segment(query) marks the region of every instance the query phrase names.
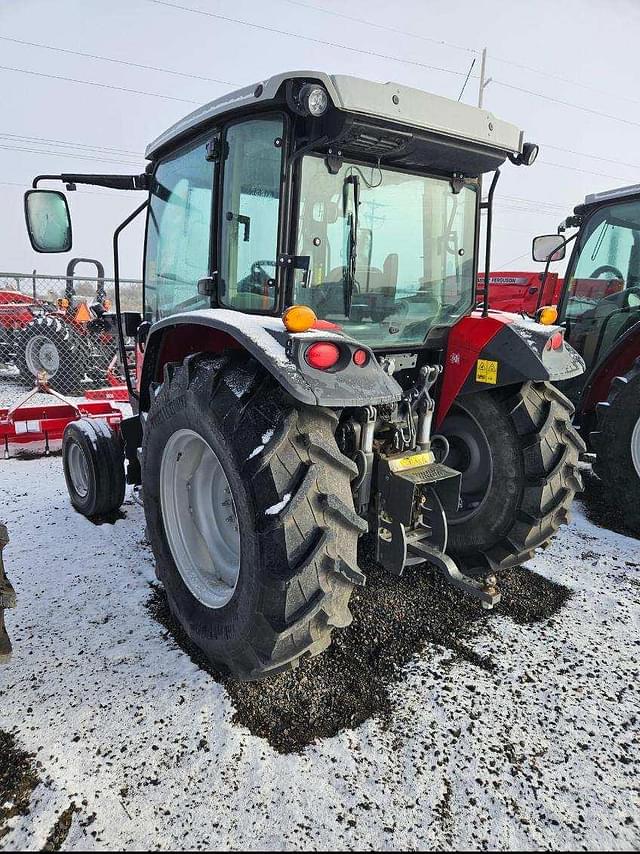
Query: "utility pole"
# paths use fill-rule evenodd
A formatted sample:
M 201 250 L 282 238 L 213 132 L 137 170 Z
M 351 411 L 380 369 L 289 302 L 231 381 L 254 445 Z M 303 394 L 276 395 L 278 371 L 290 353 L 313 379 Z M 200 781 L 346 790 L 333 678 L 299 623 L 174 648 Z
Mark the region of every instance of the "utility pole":
M 492 80 L 492 77 L 486 78 L 486 68 L 487 50 L 485 46 L 482 51 L 481 58 L 481 63 L 478 92 L 478 107 L 482 109 L 483 101 L 484 90 Z

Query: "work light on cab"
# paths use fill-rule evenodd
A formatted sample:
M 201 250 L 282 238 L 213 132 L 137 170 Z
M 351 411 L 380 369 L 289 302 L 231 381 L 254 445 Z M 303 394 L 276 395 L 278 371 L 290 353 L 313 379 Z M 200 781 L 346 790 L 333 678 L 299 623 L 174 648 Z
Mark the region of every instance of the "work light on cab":
M 522 165 L 531 166 L 537 158 L 539 153 L 539 147 L 537 144 L 527 142 L 523 144 L 522 151 L 516 155 L 509 155 L 509 158 L 514 165 Z
M 341 353 L 340 349 L 336 344 L 329 342 L 318 342 L 313 344 L 306 350 L 305 357 L 306 362 L 312 367 L 319 370 L 327 370 L 333 367 L 338 363 Z
M 300 105 L 307 114 L 316 117 L 322 116 L 326 111 L 328 107 L 328 96 L 326 91 L 323 87 L 316 84 L 305 84 L 301 89 L 298 97 Z

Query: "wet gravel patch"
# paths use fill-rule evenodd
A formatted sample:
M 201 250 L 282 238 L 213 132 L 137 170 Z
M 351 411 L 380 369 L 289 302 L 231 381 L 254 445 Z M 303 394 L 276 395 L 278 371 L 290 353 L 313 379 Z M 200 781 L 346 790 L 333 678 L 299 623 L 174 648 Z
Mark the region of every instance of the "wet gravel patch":
M 31 796 L 32 792 L 41 781 L 36 769 L 33 755 L 19 748 L 12 733 L 0 729 L 0 848 L 2 839 L 9 831 L 7 824 L 8 820 L 15 816 L 21 816 L 28 815 Z
M 63 811 L 56 821 L 42 849 L 44 851 L 60 851 L 69 833 L 74 813 L 80 812 L 73 801 L 67 809 Z
M 639 535 L 625 525 L 620 511 L 620 507 L 612 504 L 610 492 L 605 487 L 601 480 L 591 470 L 584 470 L 583 475 L 585 490 L 577 499 L 582 503 L 586 516 L 593 524 L 630 537 L 640 539 Z
M 234 723 L 247 727 L 252 734 L 264 738 L 280 753 L 294 753 L 319 740 L 330 738 L 344 729 L 354 729 L 372 717 L 388 725 L 392 718 L 391 688 L 402 679 L 404 666 L 429 643 L 453 652 L 451 661 L 462 660 L 489 672 L 496 666 L 490 657 L 477 654 L 468 644 L 494 613 L 510 617 L 522 626 L 552 618 L 572 594 L 569 589 L 520 566 L 501 573 L 502 603 L 493 611 L 483 610 L 480 604 L 447 585 L 437 571 L 425 566 L 409 567 L 399 579 L 372 563 L 367 568 L 367 587 L 354 590 L 350 605 L 354 620 L 348 629 L 334 632 L 331 647 L 317 658 L 302 660 L 297 668 L 260 682 L 239 682 L 214 667 L 184 633 L 171 614 L 163 588 L 155 586 L 147 605 L 154 618 L 162 624 L 195 664 L 223 684 L 234 706 Z
M 108 513 L 96 515 L 92 517 L 87 517 L 88 521 L 97 526 L 107 524 L 114 525 L 116 522 L 127 518 L 127 513 L 119 508 Z

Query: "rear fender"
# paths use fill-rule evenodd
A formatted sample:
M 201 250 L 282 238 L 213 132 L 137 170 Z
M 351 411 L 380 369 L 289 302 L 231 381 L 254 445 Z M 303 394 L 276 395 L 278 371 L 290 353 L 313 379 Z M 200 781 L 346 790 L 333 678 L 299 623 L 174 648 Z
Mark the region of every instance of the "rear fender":
M 612 381 L 618 376 L 624 376 L 631 368 L 635 361 L 640 355 L 640 321 L 626 331 L 618 340 L 608 353 L 605 359 L 596 366 L 586 380 L 584 390 L 578 408 L 578 415 L 587 415 L 593 411 L 598 403 L 607 400 Z
M 140 409 L 148 411 L 150 403 L 149 387 L 151 383 L 162 379 L 164 364 L 171 362 L 180 362 L 188 355 L 200 352 L 216 354 L 231 350 L 248 353 L 264 366 L 293 398 L 305 404 L 342 408 L 391 403 L 400 399 L 402 391 L 396 381 L 381 369 L 373 352 L 349 337 L 338 332 L 315 330 L 294 334 L 287 332 L 280 318 L 251 315 L 227 309 L 207 309 L 172 316 L 154 324 L 147 339 L 140 379 Z M 330 371 L 315 370 L 306 363 L 304 354 L 308 346 L 317 341 L 334 341 L 344 353 L 336 368 Z M 366 366 L 357 367 L 350 356 L 355 349 L 364 349 L 370 354 Z
M 558 381 L 568 379 L 584 372 L 584 362 L 574 349 L 565 343 L 560 350 L 545 349 L 547 342 L 555 333 L 563 330 L 557 326 L 543 325 L 519 316 L 491 311 L 486 318 L 478 313 L 465 317 L 452 328 L 448 339 L 444 372 L 436 415 L 436 425 L 440 425 L 458 396 L 531 381 Z

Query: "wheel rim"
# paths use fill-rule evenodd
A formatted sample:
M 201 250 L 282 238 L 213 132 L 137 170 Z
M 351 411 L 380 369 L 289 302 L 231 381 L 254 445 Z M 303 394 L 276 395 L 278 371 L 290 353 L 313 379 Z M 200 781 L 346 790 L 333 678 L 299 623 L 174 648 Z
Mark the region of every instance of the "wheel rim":
M 181 429 L 171 436 L 163 451 L 160 473 L 160 500 L 166 538 L 176 566 L 185 584 L 197 600 L 209 608 L 221 608 L 231 600 L 237 586 L 240 569 L 240 537 L 235 505 L 230 485 L 219 459 L 208 443 L 198 434 L 188 429 Z
M 89 489 L 89 467 L 87 459 L 81 447 L 76 442 L 71 442 L 68 452 L 67 459 L 68 470 L 74 490 L 82 499 L 87 496 Z
M 35 376 L 42 371 L 46 371 L 49 377 L 55 376 L 60 366 L 60 359 L 58 349 L 54 342 L 46 336 L 42 335 L 38 335 L 31 338 L 27 343 L 25 349 L 25 361 L 30 372 Z
M 455 524 L 466 521 L 480 510 L 489 492 L 493 477 L 493 466 L 491 448 L 486 435 L 481 425 L 470 413 L 458 407 L 451 415 L 447 417 L 440 432 L 448 439 L 450 447 L 445 464 L 462 473 L 460 505 L 457 512 L 449 515 L 449 521 Z
M 631 453 L 632 461 L 638 477 L 640 478 L 640 417 L 636 422 L 632 433 L 631 442 Z

